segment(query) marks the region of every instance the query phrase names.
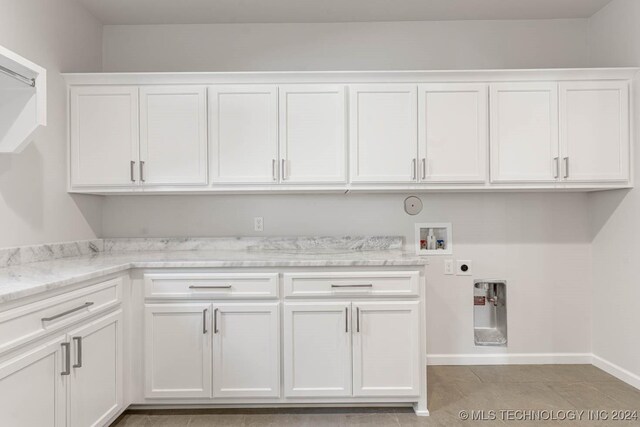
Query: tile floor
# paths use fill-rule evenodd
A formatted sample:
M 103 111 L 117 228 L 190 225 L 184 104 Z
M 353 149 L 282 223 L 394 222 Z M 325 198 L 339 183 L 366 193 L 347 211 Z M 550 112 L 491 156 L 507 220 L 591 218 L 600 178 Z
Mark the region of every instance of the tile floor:
M 410 408 L 340 409 L 231 410 L 155 411 L 147 412 L 131 411 L 123 415 L 112 427 L 134 427 L 169 426 L 174 427 L 223 426 L 359 426 L 500 426 L 506 427 L 527 426 L 640 426 L 640 391 L 622 382 L 591 365 L 513 365 L 509 366 L 437 366 L 428 367 L 429 399 L 430 417 L 416 417 Z M 583 411 L 581 421 L 556 420 L 534 421 L 521 420 L 522 414 L 510 410 L 539 411 L 540 416 L 564 417 L 566 413 L 577 416 Z M 590 411 L 598 411 L 610 418 L 619 410 L 637 411 L 638 420 L 587 420 Z M 472 421 L 460 419 L 460 411 L 474 411 L 485 410 L 485 418 L 492 418 L 491 409 L 496 419 Z

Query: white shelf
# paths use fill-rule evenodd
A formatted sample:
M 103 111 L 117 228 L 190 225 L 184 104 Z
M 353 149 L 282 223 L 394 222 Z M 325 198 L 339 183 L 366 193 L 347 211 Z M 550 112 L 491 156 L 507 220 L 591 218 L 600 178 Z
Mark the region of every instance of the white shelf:
M 41 126 L 46 126 L 47 117 L 46 112 L 46 70 L 0 45 L 0 66 L 18 75 L 15 77 L 0 71 L 0 153 L 20 153 L 31 140 L 31 136 L 36 129 Z M 32 79 L 34 84 L 29 84 Z

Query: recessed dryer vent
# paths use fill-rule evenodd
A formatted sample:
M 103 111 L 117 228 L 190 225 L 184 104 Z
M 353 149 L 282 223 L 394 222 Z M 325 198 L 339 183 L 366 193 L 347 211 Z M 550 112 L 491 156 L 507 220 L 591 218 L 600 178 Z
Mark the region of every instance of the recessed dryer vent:
M 475 344 L 479 346 L 507 346 L 507 312 L 506 281 L 498 280 L 476 280 L 474 283 L 474 336 Z

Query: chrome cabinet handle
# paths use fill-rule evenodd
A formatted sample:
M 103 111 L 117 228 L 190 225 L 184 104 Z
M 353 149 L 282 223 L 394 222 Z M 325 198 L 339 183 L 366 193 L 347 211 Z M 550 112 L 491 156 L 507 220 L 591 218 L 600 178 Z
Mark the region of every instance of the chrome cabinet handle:
M 555 157 L 554 160 L 554 178 L 559 178 L 560 173 L 559 168 L 559 157 Z
M 336 284 L 331 284 L 331 287 L 334 288 L 340 288 L 359 287 L 366 287 L 368 288 L 373 287 L 373 284 L 346 284 L 342 285 Z
M 214 334 L 217 334 L 219 331 L 218 326 L 217 315 L 219 310 L 220 309 L 216 308 L 213 315 L 214 317 Z
M 131 182 L 135 182 L 134 171 L 136 161 L 131 161 L 130 164 L 130 178 Z
M 426 158 L 422 158 L 421 162 L 422 178 L 423 180 L 426 179 Z
M 61 343 L 61 346 L 65 352 L 65 370 L 61 372 L 61 375 L 70 375 L 71 371 L 70 362 L 70 343 L 66 342 L 65 343 Z
M 356 308 L 356 318 L 357 322 L 356 328 L 356 332 L 360 333 L 360 309 L 358 308 Z
M 569 171 L 569 157 L 564 157 L 563 159 L 565 166 L 564 178 L 568 178 L 570 174 Z
M 349 332 L 348 325 L 348 307 L 345 307 L 345 332 L 347 333 Z
M 417 160 L 415 157 L 412 161 L 412 180 L 416 181 L 415 180 L 417 179 Z
M 86 302 L 86 303 L 82 305 L 66 311 L 50 317 L 46 317 L 40 319 L 44 322 L 55 320 L 59 318 L 75 312 L 81 310 L 90 306 L 94 304 L 93 302 Z
M 232 285 L 193 285 L 189 286 L 189 289 L 228 289 L 232 288 Z
M 272 159 L 272 175 L 273 181 L 277 181 L 278 177 L 277 170 L 277 161 L 276 159 Z
M 145 182 L 144 173 L 144 169 L 145 161 L 140 161 L 140 180 L 141 182 Z
M 204 309 L 203 312 L 203 334 L 207 334 L 206 321 L 206 316 L 208 309 Z
M 286 170 L 286 161 L 287 160 L 283 159 L 281 161 L 281 173 L 282 179 L 283 181 L 287 179 Z
M 76 362 L 73 366 L 73 368 L 81 368 L 82 366 L 82 337 L 73 337 L 73 340 L 76 344 Z

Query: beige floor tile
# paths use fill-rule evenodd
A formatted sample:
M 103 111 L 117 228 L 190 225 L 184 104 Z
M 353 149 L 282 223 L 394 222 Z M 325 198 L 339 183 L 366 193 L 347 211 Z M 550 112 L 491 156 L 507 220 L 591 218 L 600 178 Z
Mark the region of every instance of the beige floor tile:
M 245 422 L 245 414 L 199 414 L 191 416 L 188 426 L 191 427 L 237 427 L 244 426 Z
M 480 382 L 480 378 L 468 367 L 464 366 L 429 366 L 427 369 L 427 378 L 428 384 L 437 384 L 457 382 Z
M 612 410 L 619 409 L 620 404 L 603 393 L 590 383 L 580 382 L 578 383 L 550 383 L 549 386 L 552 390 L 561 396 L 571 404 L 573 408 L 588 410 Z
M 620 404 L 621 409 L 632 409 L 640 411 L 640 391 L 629 385 L 620 381 L 615 382 L 599 383 L 593 383 L 593 386 L 607 396 L 613 399 Z

